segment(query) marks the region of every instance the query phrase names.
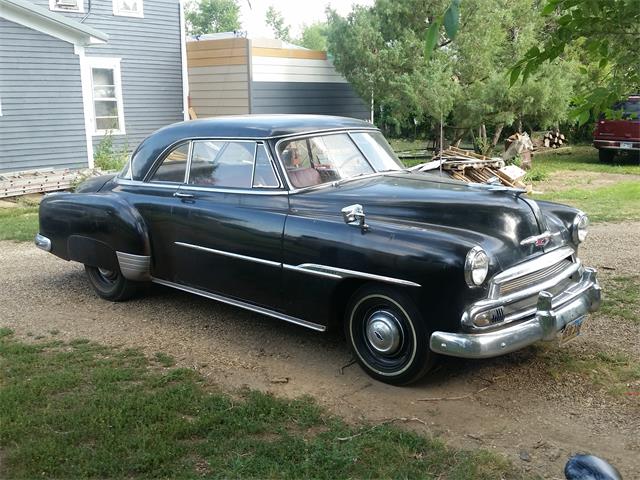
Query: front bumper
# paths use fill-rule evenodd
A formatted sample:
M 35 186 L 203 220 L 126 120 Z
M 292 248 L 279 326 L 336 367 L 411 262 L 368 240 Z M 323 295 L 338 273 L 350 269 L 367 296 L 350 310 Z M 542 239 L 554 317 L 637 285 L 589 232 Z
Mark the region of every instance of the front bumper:
M 598 309 L 601 301 L 601 289 L 598 283 L 596 270 L 591 268 L 584 268 L 580 281 L 572 290 L 571 296 L 566 294 L 554 296 L 546 291 L 541 291 L 538 296 L 536 311 L 531 319 L 509 325 L 494 331 L 478 333 L 453 333 L 437 331 L 430 336 L 430 347 L 433 352 L 451 356 L 467 358 L 489 358 L 512 352 L 542 340 L 553 340 L 562 329 L 570 322 Z

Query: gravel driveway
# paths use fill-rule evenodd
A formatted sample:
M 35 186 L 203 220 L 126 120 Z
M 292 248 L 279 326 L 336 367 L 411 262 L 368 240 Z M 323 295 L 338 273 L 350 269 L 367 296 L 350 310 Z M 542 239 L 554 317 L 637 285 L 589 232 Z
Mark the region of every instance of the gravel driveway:
M 524 469 L 551 478 L 562 478 L 562 467 L 569 454 L 580 451 L 598 454 L 615 463 L 626 478 L 640 478 L 640 405 L 631 401 L 621 402 L 585 383 L 579 376 L 550 377 L 544 370 L 539 348 L 530 348 L 501 358 L 475 362 L 454 359 L 442 364 L 430 378 L 410 387 L 396 388 L 371 380 L 355 365 L 349 365 L 351 357 L 339 334 L 320 334 L 198 297 L 154 285 L 143 298 L 120 304 L 105 302 L 94 295 L 84 277 L 83 268 L 37 250 L 33 245 L 0 241 L 0 326 L 13 328 L 20 337 L 42 336 L 66 339 L 85 338 L 110 344 L 141 347 L 150 354 L 161 351 L 176 357 L 179 365 L 194 368 L 214 382 L 230 389 L 247 386 L 286 396 L 312 395 L 324 406 L 348 419 L 376 422 L 392 418 L 416 418 L 426 423 L 408 421 L 408 427 L 440 436 L 454 445 L 492 449 L 505 453 Z M 638 275 L 640 223 L 594 225 L 580 255 L 586 264 L 598 267 L 606 289 L 607 276 Z M 621 351 L 640 359 L 640 327 L 637 323 L 617 321 L 598 313 L 587 324 L 584 335 L 565 347 L 569 352 L 594 351 Z

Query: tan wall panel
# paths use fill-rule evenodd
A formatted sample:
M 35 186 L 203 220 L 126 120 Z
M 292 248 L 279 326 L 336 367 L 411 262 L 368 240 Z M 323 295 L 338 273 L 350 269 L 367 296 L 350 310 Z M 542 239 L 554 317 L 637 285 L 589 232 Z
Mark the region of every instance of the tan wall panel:
M 220 89 L 202 89 L 198 90 L 193 88 L 190 92 L 190 96 L 192 100 L 196 99 L 211 98 L 237 98 L 248 99 L 248 90 L 233 90 L 218 88 Z
M 247 48 L 230 48 L 228 49 L 217 49 L 199 50 L 188 52 L 188 58 L 191 59 L 214 58 L 233 57 L 247 56 Z
M 252 54 L 256 56 L 279 57 L 289 58 L 312 59 L 327 60 L 326 52 L 320 51 L 297 49 L 286 49 L 266 48 L 256 47 L 252 49 Z
M 219 91 L 248 92 L 248 82 L 237 82 L 233 83 L 227 82 L 210 81 L 196 82 L 191 82 L 190 78 L 190 86 L 191 84 L 190 92 L 205 92 L 210 91 L 214 92 Z M 236 95 L 235 93 L 232 95 Z
M 250 113 L 248 107 L 203 107 L 199 109 L 196 107 L 196 113 L 200 119 L 201 118 L 211 117 L 225 115 L 241 115 Z
M 188 58 L 188 67 L 204 67 L 208 66 L 229 65 L 247 65 L 247 56 L 239 56 L 237 57 L 210 58 L 198 59 L 192 59 Z
M 195 41 L 187 42 L 187 52 L 193 51 L 217 49 L 237 48 L 246 47 L 248 43 L 247 39 L 241 38 L 235 39 L 206 40 L 199 41 Z
M 204 88 L 207 84 L 212 86 L 209 88 L 214 88 L 218 90 L 245 90 L 249 88 L 246 75 L 232 74 L 230 75 L 189 75 L 189 84 L 194 88 Z
M 246 66 L 242 65 L 225 65 L 223 66 L 192 67 L 188 69 L 189 75 L 199 75 L 206 74 L 204 75 L 238 74 L 242 74 L 247 75 L 248 70 Z
M 248 109 L 248 99 L 222 98 L 216 99 L 198 99 L 198 106 L 196 110 L 205 108 L 214 107 L 240 107 Z

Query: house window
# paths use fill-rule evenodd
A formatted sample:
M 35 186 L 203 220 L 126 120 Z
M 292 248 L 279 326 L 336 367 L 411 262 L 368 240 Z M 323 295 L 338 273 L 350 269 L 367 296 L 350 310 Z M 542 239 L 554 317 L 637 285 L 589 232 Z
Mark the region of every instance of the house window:
M 49 0 L 50 10 L 58 11 L 62 11 L 84 13 L 84 0 Z
M 91 73 L 92 95 L 94 126 L 94 134 L 98 135 L 103 134 L 125 134 L 124 118 L 120 72 L 120 59 L 96 58 L 88 58 Z
M 143 17 L 143 0 L 113 0 L 113 14 L 119 16 Z

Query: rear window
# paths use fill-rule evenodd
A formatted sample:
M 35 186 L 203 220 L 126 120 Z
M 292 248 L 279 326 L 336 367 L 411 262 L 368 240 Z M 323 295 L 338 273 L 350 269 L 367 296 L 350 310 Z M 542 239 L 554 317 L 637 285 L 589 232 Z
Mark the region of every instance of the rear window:
M 613 109 L 616 113 L 622 111 L 622 118 L 627 119 L 636 119 L 640 118 L 640 101 L 630 100 L 631 101 L 622 102 L 614 105 Z

